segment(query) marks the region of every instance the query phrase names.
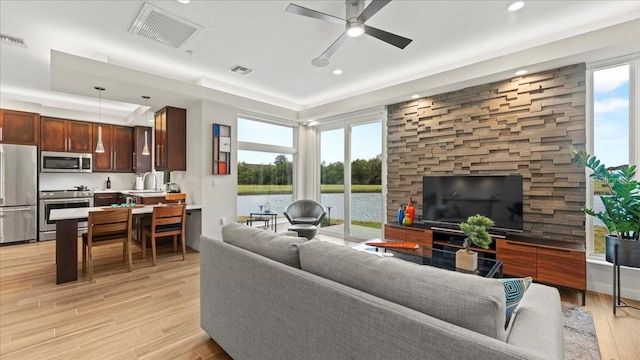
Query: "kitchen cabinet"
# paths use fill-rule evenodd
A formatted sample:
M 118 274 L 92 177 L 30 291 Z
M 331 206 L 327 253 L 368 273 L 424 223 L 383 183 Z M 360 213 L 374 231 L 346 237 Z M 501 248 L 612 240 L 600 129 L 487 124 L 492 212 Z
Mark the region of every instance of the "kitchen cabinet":
M 28 145 L 38 145 L 40 129 L 40 118 L 39 114 L 12 110 L 0 109 L 0 143 Z
M 98 141 L 98 128 L 102 127 L 102 140 L 105 151 L 102 153 L 93 153 L 93 172 L 133 172 L 133 128 L 129 127 L 103 124 L 93 124 L 93 140 L 96 145 Z
M 149 151 L 151 150 L 152 144 L 151 138 L 152 134 L 152 127 L 135 126 L 133 130 L 133 172 L 140 174 L 145 173 L 151 171 L 151 156 L 142 154 L 145 143 L 145 136 L 148 147 Z
M 80 121 L 76 121 L 56 118 L 42 117 L 40 129 L 41 131 L 41 150 L 46 151 L 71 152 L 82 153 L 92 153 L 94 149 L 92 135 L 92 123 Z
M 118 204 L 122 203 L 122 194 L 118 192 L 109 192 L 107 193 L 94 193 L 94 206 L 98 207 L 101 206 L 109 206 L 112 204 Z
M 186 171 L 186 109 L 177 108 L 168 106 L 161 109 L 155 113 L 154 121 L 155 131 L 155 145 L 154 149 L 155 159 L 155 170 L 166 170 L 173 171 L 175 170 Z

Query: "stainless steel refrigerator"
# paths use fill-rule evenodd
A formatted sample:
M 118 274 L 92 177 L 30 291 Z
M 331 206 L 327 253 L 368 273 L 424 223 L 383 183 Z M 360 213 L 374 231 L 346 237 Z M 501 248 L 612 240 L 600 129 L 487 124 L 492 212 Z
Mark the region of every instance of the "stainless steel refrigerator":
M 0 144 L 0 243 L 7 243 L 21 241 L 35 240 L 37 232 L 37 148 L 33 146 Z

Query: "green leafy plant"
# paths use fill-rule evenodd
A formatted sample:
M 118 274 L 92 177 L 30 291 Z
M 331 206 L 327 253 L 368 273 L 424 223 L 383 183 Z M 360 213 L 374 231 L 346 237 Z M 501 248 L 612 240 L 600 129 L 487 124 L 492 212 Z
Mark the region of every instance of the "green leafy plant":
M 485 227 L 491 227 L 495 225 L 494 221 L 487 217 L 479 214 L 468 217 L 464 223 L 459 224 L 459 228 L 463 231 L 466 236 L 463 246 L 465 251 L 468 253 L 472 253 L 471 249 L 471 243 L 472 243 L 482 248 L 487 249 L 493 240 L 487 231 Z
M 577 151 L 572 148 L 576 162 L 592 170 L 591 178 L 599 180 L 609 191 L 610 195 L 600 195 L 604 207 L 604 211 L 597 212 L 591 208 L 583 208 L 584 212 L 601 220 L 608 229 L 611 235 L 623 239 L 638 241 L 640 234 L 640 182 L 635 180 L 636 170 L 636 165 L 624 167 L 618 170 L 608 168 L 598 160 L 596 156 L 590 155 L 583 150 Z

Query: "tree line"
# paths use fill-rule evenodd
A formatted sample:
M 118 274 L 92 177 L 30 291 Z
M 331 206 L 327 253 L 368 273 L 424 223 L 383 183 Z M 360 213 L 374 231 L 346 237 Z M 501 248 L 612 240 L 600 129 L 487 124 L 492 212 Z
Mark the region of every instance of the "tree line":
M 289 161 L 285 155 L 278 155 L 275 159 L 274 163 L 265 165 L 259 164 L 249 164 L 245 162 L 238 163 L 238 184 L 245 185 L 287 185 L 293 183 L 293 163 Z M 351 170 L 352 184 L 359 185 L 381 185 L 381 179 L 382 169 L 381 156 L 376 157 L 368 160 L 358 159 L 351 162 Z M 321 179 L 322 184 L 344 184 L 344 164 L 341 162 L 335 162 L 328 164 L 321 162 Z

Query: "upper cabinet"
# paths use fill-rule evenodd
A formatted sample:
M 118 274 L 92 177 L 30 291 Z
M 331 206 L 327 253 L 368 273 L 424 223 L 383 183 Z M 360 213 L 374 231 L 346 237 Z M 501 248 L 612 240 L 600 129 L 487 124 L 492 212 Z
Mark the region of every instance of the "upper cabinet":
M 0 109 L 0 143 L 30 145 L 38 145 L 40 129 L 40 118 L 39 114 L 34 113 Z
M 168 106 L 155 113 L 155 170 L 167 170 L 172 171 L 177 170 L 182 171 L 186 171 L 186 109 L 171 107 Z
M 92 123 L 79 121 L 75 121 L 55 118 L 41 117 L 41 150 L 46 151 L 72 152 L 83 153 L 89 153 L 93 152 L 92 128 Z
M 146 143 L 149 152 L 152 147 L 152 127 L 135 126 L 133 132 L 133 172 L 140 174 L 151 171 L 151 158 L 150 154 L 144 155 L 143 150 Z
M 129 127 L 103 124 L 93 124 L 93 143 L 97 145 L 99 129 L 101 126 L 102 140 L 105 151 L 102 153 L 93 153 L 93 172 L 133 172 L 133 128 Z

